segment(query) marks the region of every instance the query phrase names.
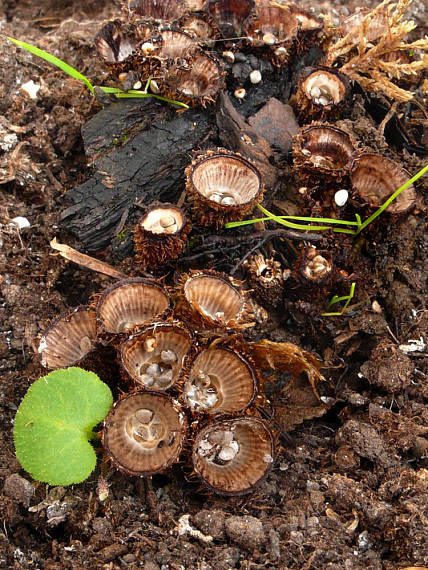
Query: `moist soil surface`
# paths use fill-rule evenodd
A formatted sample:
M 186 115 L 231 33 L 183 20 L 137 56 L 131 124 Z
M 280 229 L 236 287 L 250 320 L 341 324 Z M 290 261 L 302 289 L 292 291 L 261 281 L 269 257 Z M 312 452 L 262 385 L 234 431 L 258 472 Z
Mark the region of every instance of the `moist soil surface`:
M 428 566 L 428 458 L 426 258 L 426 224 L 422 197 L 427 182 L 419 181 L 417 207 L 401 217 L 382 215 L 356 243 L 341 235 L 315 236 L 312 245 L 336 252 L 344 281 L 308 290 L 294 277 L 300 254 L 309 243 L 290 235 L 266 238 L 265 228 L 242 230 L 241 236 L 259 230 L 259 239 L 217 243 L 185 250 L 182 260 L 154 274 L 172 284 L 178 270 L 207 267 L 230 273 L 250 283 L 259 306 L 256 328 L 246 336 L 250 340 L 290 341 L 316 354 L 323 364 L 318 401 L 304 377 L 297 378 L 291 390 L 285 374 L 266 384 L 280 448 L 273 469 L 254 493 L 241 497 L 222 497 L 207 492 L 179 466 L 148 481 L 129 477 L 109 468 L 100 451 L 98 466 L 86 482 L 62 489 L 35 482 L 20 466 L 13 451 L 13 418 L 31 382 L 47 373 L 34 358 L 35 338 L 65 309 L 87 303 L 114 280 L 63 260 L 48 245 L 53 238 L 86 252 L 75 226 L 71 235 L 61 223 L 61 212 L 72 204 L 73 189 L 89 180 L 94 173 L 83 148 L 82 127 L 102 109 L 99 103 L 77 82 L 46 63 L 9 44 L 8 35 L 36 45 L 70 63 L 102 86 L 109 78 L 96 56 L 92 42 L 103 20 L 119 16 L 118 2 L 5 1 L 0 10 L 0 291 L 0 416 L 0 568 L 90 568 L 201 569 L 389 569 Z M 369 113 L 362 95 L 355 94 L 353 109 L 345 122 L 366 147 L 384 152 L 415 174 L 426 162 L 426 136 L 416 123 L 405 123 L 408 110 L 404 105 L 400 129 L 390 125 L 386 142 L 381 133 L 382 113 Z M 244 270 L 243 260 L 251 249 L 273 257 L 292 273 L 286 299 L 265 292 Z M 279 182 L 265 204 L 290 205 L 298 192 L 282 190 L 293 177 L 290 158 L 282 157 Z M 92 254 L 127 273 L 134 268 L 126 249 L 112 239 L 109 246 Z M 320 313 L 334 293 L 346 294 L 354 281 L 357 289 L 345 316 L 321 317 Z M 409 15 L 419 23 L 418 37 L 426 35 L 426 5 L 416 0 Z M 328 1 L 316 7 L 336 18 L 348 14 L 353 6 Z M 212 107 L 213 126 L 197 148 L 221 146 Z M 192 154 L 185 150 L 178 193 L 166 190 L 160 198 L 176 202 L 182 191 L 183 172 Z M 118 397 L 124 384 L 114 385 L 115 368 L 103 376 Z M 170 121 L 177 111 L 160 105 L 153 113 Z M 21 87 L 31 79 L 40 88 L 33 99 Z M 254 111 L 248 101 L 236 108 L 245 118 Z M 118 236 L 131 222 L 125 217 L 114 227 Z M 31 226 L 19 228 L 12 219 L 25 216 Z M 304 202 L 305 212 L 316 213 L 316 200 Z M 410 145 L 397 136 L 404 131 L 413 138 Z M 285 87 L 282 102 L 287 102 L 291 91 Z M 195 229 L 196 237 L 207 231 Z

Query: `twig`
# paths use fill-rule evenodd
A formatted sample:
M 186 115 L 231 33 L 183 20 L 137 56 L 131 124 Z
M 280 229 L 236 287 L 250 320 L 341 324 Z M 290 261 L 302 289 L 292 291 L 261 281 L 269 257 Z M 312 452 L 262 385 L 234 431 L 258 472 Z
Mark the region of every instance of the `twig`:
M 280 228 L 278 229 L 261 231 L 243 235 L 212 235 L 204 237 L 204 243 L 233 244 L 263 239 L 263 240 L 278 238 L 282 237 L 302 241 L 319 241 L 323 238 L 322 234 L 310 232 L 298 232 Z
M 397 338 L 393 333 L 388 325 L 387 324 L 386 328 L 392 338 L 395 342 L 396 344 L 400 344 Z
M 202 257 L 219 252 L 219 248 L 227 248 L 228 252 L 235 250 L 248 242 L 257 241 L 257 245 L 250 250 L 241 260 L 238 265 L 233 267 L 231 271 L 235 272 L 241 264 L 251 253 L 269 240 L 276 238 L 285 238 L 299 240 L 306 240 L 311 242 L 320 241 L 323 235 L 316 233 L 302 233 L 280 228 L 275 230 L 266 230 L 247 234 L 229 235 L 215 235 L 201 236 L 201 243 L 193 248 L 191 255 L 179 258 L 181 263 L 185 263 L 192 262 Z
M 248 257 L 263 245 L 267 238 L 263 239 L 262 239 L 241 258 L 232 269 L 230 272 L 230 275 L 233 276 L 238 269 Z
M 389 110 L 382 121 L 379 127 L 379 132 L 382 137 L 384 136 L 384 131 L 387 124 L 392 118 L 396 113 L 399 102 L 395 101 L 391 106 Z
M 127 278 L 127 276 L 106 263 L 87 255 L 81 253 L 65 244 L 58 243 L 55 237 L 50 243 L 50 246 L 57 251 L 59 251 L 60 255 L 66 259 L 93 271 L 94 271 L 119 279 Z

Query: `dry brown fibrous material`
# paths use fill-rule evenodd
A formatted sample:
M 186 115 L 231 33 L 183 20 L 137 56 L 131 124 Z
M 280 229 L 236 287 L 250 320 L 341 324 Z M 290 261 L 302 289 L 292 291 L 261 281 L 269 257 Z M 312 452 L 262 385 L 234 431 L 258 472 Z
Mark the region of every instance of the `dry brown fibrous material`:
M 331 66 L 338 63 L 341 72 L 345 74 L 351 79 L 357 81 L 365 90 L 383 95 L 395 101 L 404 102 L 411 100 L 415 94 L 398 86 L 397 81 L 421 74 L 424 70 L 428 70 L 428 55 L 423 53 L 428 47 L 428 37 L 408 43 L 405 37 L 417 27 L 413 21 L 403 20 L 404 13 L 413 0 L 400 0 L 396 3 L 391 3 L 391 0 L 384 0 L 379 6 L 367 13 L 357 25 L 353 27 L 339 40 L 330 46 L 327 55 L 327 64 Z M 402 52 L 413 52 L 415 59 L 410 62 L 401 62 L 399 58 L 389 62 L 390 54 Z M 378 33 L 374 34 L 372 29 L 375 24 L 379 28 Z
M 324 379 L 320 371 L 321 363 L 313 354 L 308 352 L 294 344 L 289 342 L 275 342 L 264 339 L 257 342 L 253 342 L 249 344 L 250 353 L 257 366 L 264 370 L 285 371 L 290 372 L 294 378 L 302 373 L 306 374 L 314 392 L 319 399 L 317 388 L 317 384 Z

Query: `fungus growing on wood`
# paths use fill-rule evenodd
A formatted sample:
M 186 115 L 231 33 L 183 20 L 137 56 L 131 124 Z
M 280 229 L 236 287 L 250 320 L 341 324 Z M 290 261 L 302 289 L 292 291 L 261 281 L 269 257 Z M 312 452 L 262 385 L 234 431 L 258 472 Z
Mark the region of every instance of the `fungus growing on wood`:
M 182 252 L 186 245 L 190 227 L 187 221 L 185 213 L 181 208 L 171 204 L 158 204 L 149 208 L 146 212 L 140 219 L 134 230 L 134 237 L 136 258 L 141 269 L 151 268 L 151 270 L 169 261 L 177 258 Z
M 223 226 L 225 222 L 240 220 L 254 209 L 255 205 L 262 200 L 264 189 L 260 173 L 254 165 L 237 153 L 233 153 L 224 149 L 218 149 L 214 151 L 208 151 L 199 155 L 186 169 L 186 187 L 189 194 L 193 199 L 193 205 L 199 224 L 208 225 Z

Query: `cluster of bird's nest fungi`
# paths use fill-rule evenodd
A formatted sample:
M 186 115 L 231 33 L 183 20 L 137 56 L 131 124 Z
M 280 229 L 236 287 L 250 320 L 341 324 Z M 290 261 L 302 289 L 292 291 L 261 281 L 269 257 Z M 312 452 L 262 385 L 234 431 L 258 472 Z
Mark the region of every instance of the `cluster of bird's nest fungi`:
M 55 369 L 84 363 L 97 346 L 109 344 L 116 349 L 121 370 L 132 391 L 118 400 L 104 423 L 101 439 L 106 453 L 118 469 L 130 475 L 149 476 L 163 471 L 183 457 L 191 458 L 192 469 L 208 488 L 220 493 L 237 494 L 249 492 L 267 474 L 275 458 L 277 437 L 260 413 L 266 401 L 262 387 L 261 368 L 277 368 L 295 373 L 306 371 L 315 389 L 319 365 L 313 356 L 287 343 L 245 342 L 242 331 L 254 324 L 249 296 L 240 283 L 226 275 L 210 271 L 193 271 L 181 277 L 180 284 L 169 289 L 158 280 L 135 277 L 121 281 L 103 291 L 92 306 L 79 307 L 57 319 L 39 339 L 39 356 L 44 367 Z M 212 104 L 225 84 L 225 77 L 242 53 L 255 54 L 258 67 L 247 70 L 250 85 L 262 81 L 263 61 L 274 70 L 286 65 L 293 57 L 324 39 L 324 22 L 294 4 L 266 0 L 164 1 L 134 0 L 124 6 L 125 17 L 105 24 L 94 41 L 99 55 L 124 90 L 139 89 L 151 77 L 150 92 L 195 106 Z M 323 65 L 302 70 L 296 93 L 297 107 L 306 124 L 295 137 L 293 151 L 294 167 L 310 212 L 343 216 L 359 207 L 377 207 L 409 178 L 407 173 L 393 160 L 362 147 L 348 129 L 330 124 L 325 120 L 340 115 L 351 94 L 350 79 L 336 68 Z M 227 222 L 244 219 L 262 200 L 264 191 L 263 175 L 251 160 L 221 147 L 198 153 L 186 171 L 186 190 L 199 226 L 221 228 Z M 135 257 L 142 272 L 178 258 L 185 248 L 191 225 L 184 209 L 172 204 L 156 204 L 149 207 L 134 229 Z M 337 269 L 331 252 L 308 246 L 302 252 L 288 284 L 291 292 L 303 284 L 311 296 L 317 295 L 320 284 L 346 281 L 349 275 Z M 261 290 L 274 307 L 286 278 L 279 263 L 258 254 L 249 259 L 249 285 Z M 414 188 L 410 185 L 387 210 L 392 213 L 406 212 L 415 202 Z M 365 15 L 362 11 L 343 22 L 341 35 L 359 41 L 357 29 Z M 366 21 L 373 40 L 385 31 L 387 24 L 379 15 Z M 235 84 L 234 96 L 240 100 L 246 95 L 244 84 Z
M 251 491 L 270 469 L 275 455 L 276 437 L 259 413 L 264 403 L 259 367 L 263 367 L 269 348 L 260 343 L 246 343 L 238 332 L 251 324 L 251 309 L 245 292 L 227 276 L 211 272 L 196 271 L 184 277 L 179 287 L 170 292 L 155 280 L 136 278 L 120 281 L 109 287 L 100 295 L 94 306 L 81 306 L 59 317 L 40 337 L 38 350 L 42 365 L 52 370 L 79 364 L 84 366 L 97 346 L 111 344 L 116 349 L 122 372 L 132 391 L 116 403 L 104 423 L 102 440 L 105 451 L 117 468 L 128 475 L 148 476 L 163 471 L 179 459 L 180 454 L 188 455 L 190 442 L 193 469 L 208 487 L 219 493 L 239 494 Z M 288 343 L 278 344 L 275 348 L 280 351 L 286 369 L 306 372 L 317 377 L 317 362 L 313 356 Z
M 407 82 L 396 81 L 396 95 L 399 101 L 399 84 L 409 87 L 417 78 L 412 66 L 421 70 L 425 60 L 417 55 L 417 48 L 409 57 L 404 44 L 396 38 L 391 46 L 383 39 L 396 32 L 392 28 L 399 17 L 390 6 L 372 11 L 360 10 L 344 19 L 338 28 L 291 2 L 268 0 L 170 0 L 163 2 L 148 0 L 133 0 L 123 4 L 123 18 L 106 23 L 95 38 L 96 49 L 114 79 L 124 90 L 139 89 L 150 79 L 149 92 L 195 106 L 212 104 L 226 87 L 239 99 L 244 98 L 249 87 L 263 80 L 263 74 L 273 77 L 313 46 L 321 47 L 320 64 L 303 68 L 298 75 L 294 106 L 304 126 L 297 130 L 293 148 L 293 167 L 302 188 L 303 198 L 311 214 L 354 218 L 355 209 L 377 208 L 410 177 L 399 163 L 356 140 L 343 120 L 335 125 L 327 121 L 342 119 L 351 105 L 353 70 L 359 70 L 362 33 L 368 45 L 382 43 L 381 55 L 365 59 L 376 60 L 380 69 L 389 69 L 392 62 L 396 63 L 395 78 L 407 73 Z M 223 223 L 243 219 L 263 197 L 263 184 L 257 167 L 244 157 L 222 149 L 201 154 L 188 169 L 187 188 L 197 224 L 222 227 Z M 140 228 L 155 233 L 181 234 L 182 248 L 189 228 L 182 214 L 170 212 L 160 220 L 153 213 L 140 223 Z M 388 208 L 389 213 L 406 213 L 415 203 L 415 189 L 410 185 Z M 145 243 L 148 234 L 140 236 L 137 231 L 136 239 Z M 382 88 L 373 80 L 366 89 Z M 149 258 L 143 255 L 142 260 L 149 267 Z M 354 61 L 348 71 L 346 61 Z M 173 248 L 176 258 L 180 252 Z

